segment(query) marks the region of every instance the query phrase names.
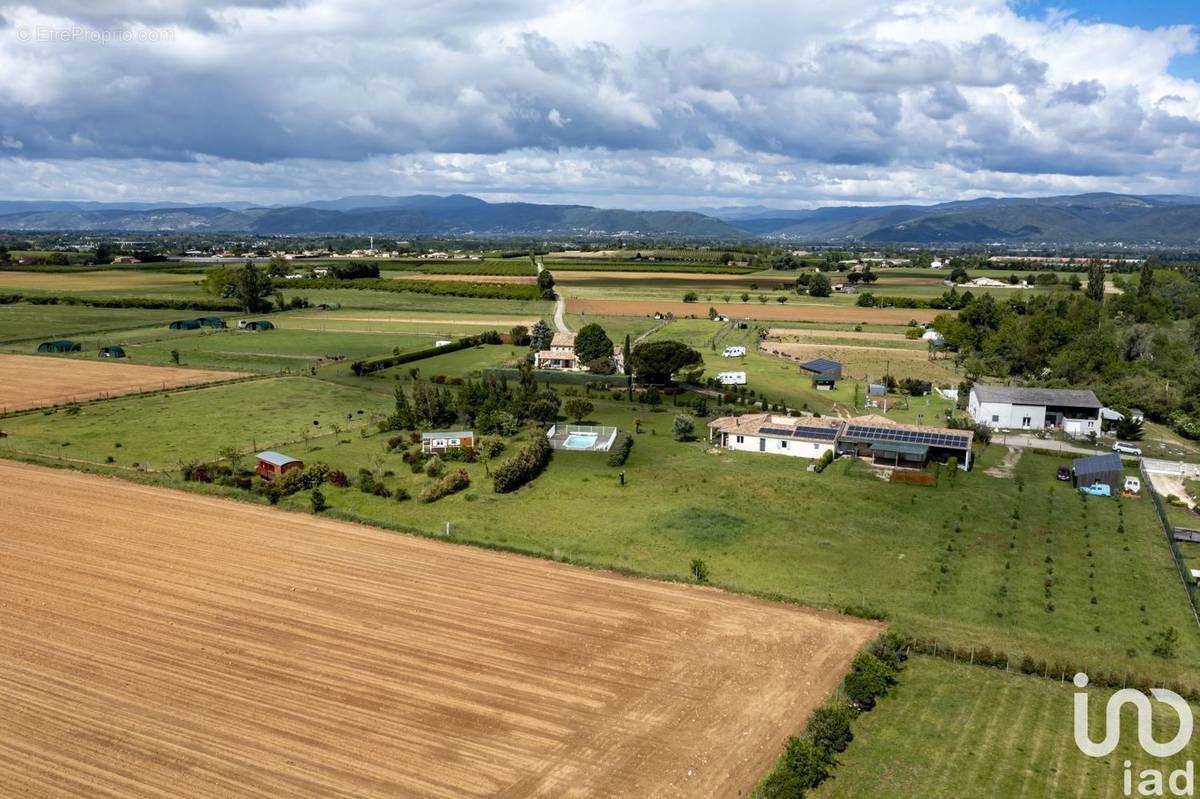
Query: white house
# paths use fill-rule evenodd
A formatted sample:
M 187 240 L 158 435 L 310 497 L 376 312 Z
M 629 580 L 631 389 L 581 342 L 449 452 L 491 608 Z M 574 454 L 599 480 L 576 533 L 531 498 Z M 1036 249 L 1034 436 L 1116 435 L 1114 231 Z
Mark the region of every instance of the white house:
M 1091 390 L 993 386 L 980 384 L 972 387 L 969 397 L 968 411 L 975 422 L 999 429 L 1040 430 L 1046 428 L 1058 428 L 1071 435 L 1084 435 L 1100 432 L 1102 405 Z
M 825 452 L 833 452 L 844 422 L 834 417 L 791 417 L 763 413 L 731 417 L 720 417 L 709 423 L 710 439 L 716 446 L 726 449 L 751 452 L 765 452 L 814 459 L 822 457 Z
M 729 358 L 732 357 L 738 357 L 745 356 L 747 352 L 746 347 L 742 346 L 727 346 L 723 352 L 723 357 Z
M 729 371 L 717 373 L 716 380 L 723 385 L 744 385 L 747 383 L 746 372 L 742 371 Z
M 575 370 L 581 368 L 574 350 L 575 342 L 574 334 L 557 331 L 554 335 L 549 349 L 537 352 L 534 357 L 534 367 L 540 369 Z

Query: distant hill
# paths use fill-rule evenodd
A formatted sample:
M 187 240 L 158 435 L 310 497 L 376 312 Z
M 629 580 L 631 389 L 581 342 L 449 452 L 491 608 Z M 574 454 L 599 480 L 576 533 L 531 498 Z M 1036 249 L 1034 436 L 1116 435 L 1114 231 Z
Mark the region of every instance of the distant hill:
M 985 198 L 932 205 L 846 206 L 799 210 L 752 206 L 680 211 L 638 211 L 575 205 L 488 202 L 468 195 L 354 196 L 283 207 L 257 207 L 242 203 L 215 203 L 210 205 L 31 201 L 0 201 L 0 231 L 239 233 L 257 235 L 387 235 L 413 237 L 533 237 L 594 238 L 618 236 L 742 240 L 762 238 L 807 242 L 911 243 L 915 244 L 1022 243 L 1075 244 L 1123 242 L 1130 245 L 1200 246 L 1200 198 L 1180 195 L 1144 196 L 1098 193 L 1044 198 Z
M 582 237 L 624 235 L 733 239 L 746 238 L 746 234 L 724 221 L 692 212 L 601 209 L 588 206 L 520 203 L 491 203 L 464 195 L 418 195 L 407 197 L 361 196 L 309 203 L 304 206 L 231 208 L 222 206 L 97 207 L 86 203 L 8 203 L 0 207 L 0 230 L 19 231 L 107 232 L 184 232 L 247 233 L 264 235 L 345 234 L 427 237 L 482 237 L 545 236 Z
M 1187 246 L 1200 244 L 1200 198 L 1176 195 L 1164 196 L 1142 196 L 1101 193 L 1041 198 L 987 198 L 928 206 L 830 207 L 805 211 L 770 212 L 758 209 L 752 218 L 726 220 L 749 235 L 813 241 L 849 241 L 906 243 L 1009 243 L 1016 242 L 1079 243 L 1120 242 L 1143 245 Z

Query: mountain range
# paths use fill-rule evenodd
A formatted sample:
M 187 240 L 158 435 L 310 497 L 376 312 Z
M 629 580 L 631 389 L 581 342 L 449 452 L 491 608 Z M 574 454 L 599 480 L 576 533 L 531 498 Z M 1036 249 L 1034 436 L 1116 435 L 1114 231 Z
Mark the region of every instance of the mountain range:
M 986 198 L 929 205 L 841 206 L 812 209 L 775 209 L 761 205 L 669 211 L 605 209 L 590 206 L 514 202 L 492 203 L 468 195 L 356 196 L 284 206 L 258 206 L 239 201 L 207 204 L 159 203 L 110 203 L 51 201 L 0 201 L 0 230 L 19 232 L 174 233 L 247 234 L 261 236 L 332 235 L 384 235 L 414 237 L 535 237 L 596 238 L 618 236 L 730 240 L 771 239 L 800 242 L 1065 244 L 1122 243 L 1129 245 L 1183 247 L 1200 245 L 1200 196 L 1098 193 L 1040 198 Z

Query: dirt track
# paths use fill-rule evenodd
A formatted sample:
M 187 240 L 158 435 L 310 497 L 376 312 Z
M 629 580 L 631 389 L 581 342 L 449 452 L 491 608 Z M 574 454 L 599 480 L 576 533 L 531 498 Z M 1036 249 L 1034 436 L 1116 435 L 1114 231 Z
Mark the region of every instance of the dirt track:
M 168 388 L 216 382 L 244 376 L 248 373 L 140 365 L 119 361 L 86 360 L 73 358 L 0 354 L 0 411 L 18 410 Z
M 912 319 L 919 321 L 932 321 L 941 311 L 925 309 L 863 308 L 857 306 L 808 303 L 698 303 L 578 299 L 568 299 L 567 312 L 620 316 L 651 316 L 656 312 L 671 313 L 676 317 L 705 317 L 710 306 L 729 318 L 759 320 L 837 322 L 902 325 Z
M 654 797 L 729 797 L 747 791 L 780 752 L 783 742 L 834 687 L 852 654 L 877 632 L 873 624 L 698 588 L 636 580 L 546 562 L 399 535 L 333 520 L 74 473 L 0 461 L 0 697 L 0 796 L 75 797 Z

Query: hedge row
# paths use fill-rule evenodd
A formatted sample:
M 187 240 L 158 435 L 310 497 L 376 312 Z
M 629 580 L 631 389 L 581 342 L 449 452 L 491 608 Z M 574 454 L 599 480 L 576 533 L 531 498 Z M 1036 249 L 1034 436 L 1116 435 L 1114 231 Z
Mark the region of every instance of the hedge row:
M 629 455 L 634 442 L 633 436 L 628 431 L 620 431 L 611 447 L 607 462 L 611 466 L 620 466 L 625 463 Z
M 93 298 L 72 296 L 4 294 L 0 296 L 0 304 L 10 304 L 24 301 L 34 305 L 63 305 L 111 308 L 166 309 L 179 310 L 232 311 L 241 310 L 236 301 L 217 299 L 198 299 L 186 300 L 162 298 Z
M 500 334 L 496 331 L 487 331 L 480 334 L 466 337 L 442 346 L 427 348 L 397 355 L 380 356 L 376 358 L 356 361 L 352 363 L 350 368 L 355 375 L 362 376 L 384 369 L 439 355 L 453 352 L 485 344 L 502 344 Z
M 470 486 L 470 479 L 468 473 L 461 468 L 448 473 L 439 480 L 429 485 L 420 495 L 420 501 L 427 503 L 434 502 L 446 496 L 465 489 Z
M 515 490 L 528 483 L 538 476 L 548 463 L 552 454 L 552 449 L 546 437 L 540 432 L 535 432 L 532 441 L 524 447 L 513 457 L 503 463 L 494 473 L 494 489 L 496 493 L 507 493 Z
M 1028 655 L 1016 657 L 1003 650 L 987 647 L 947 646 L 933 639 L 907 638 L 905 648 L 913 653 L 936 657 L 951 661 L 1062 681 L 1071 680 L 1076 673 L 1086 673 L 1092 686 L 1117 689 L 1129 687 L 1145 692 L 1154 687 L 1167 687 L 1192 702 L 1200 702 L 1200 688 L 1175 681 L 1167 682 L 1125 670 L 1117 671 L 1097 669 L 1094 664 L 1036 659 Z
M 530 300 L 538 299 L 540 295 L 537 285 L 488 283 L 484 282 L 399 280 L 386 278 L 345 280 L 333 278 L 292 279 L 277 279 L 273 281 L 274 288 L 285 289 L 351 289 L 416 293 L 432 295 L 495 299 Z
M 783 756 L 764 780 L 755 795 L 764 799 L 800 799 L 827 780 L 837 765 L 836 756 L 845 751 L 853 739 L 851 723 L 856 717 L 873 709 L 878 698 L 887 694 L 896 682 L 906 656 L 900 638 L 888 632 L 875 641 L 868 650 L 856 656 L 843 682 L 841 692 L 812 714 L 803 733 L 788 739 Z

